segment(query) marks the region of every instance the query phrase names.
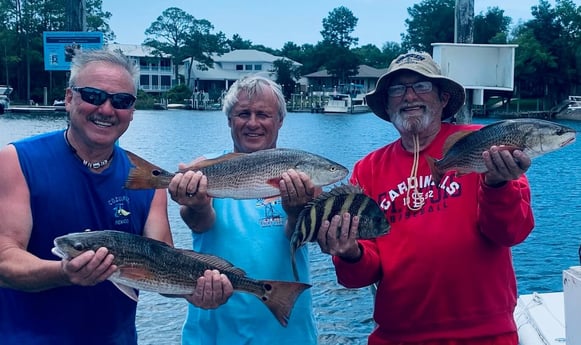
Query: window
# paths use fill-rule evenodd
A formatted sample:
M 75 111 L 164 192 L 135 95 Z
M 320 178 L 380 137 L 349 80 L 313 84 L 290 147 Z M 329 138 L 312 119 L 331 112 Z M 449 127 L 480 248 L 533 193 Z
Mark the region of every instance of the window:
M 149 81 L 149 75 L 141 75 L 140 78 L 140 85 L 143 86 L 149 86 L 150 82 Z
M 243 65 L 239 64 L 241 65 L 236 65 L 236 70 L 239 71 L 243 70 Z
M 246 66 L 245 64 L 245 70 L 252 70 L 252 66 L 253 67 L 251 64 L 247 64 Z
M 254 70 L 258 70 L 256 71 L 262 70 L 262 65 L 258 64 L 255 64 L 254 66 Z

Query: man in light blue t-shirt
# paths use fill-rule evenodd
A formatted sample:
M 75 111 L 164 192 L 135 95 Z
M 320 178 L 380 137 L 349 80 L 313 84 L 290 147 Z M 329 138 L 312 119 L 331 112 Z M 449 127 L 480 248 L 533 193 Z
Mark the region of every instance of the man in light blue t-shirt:
M 306 174 L 290 170 L 280 180 L 281 194 L 295 196 L 270 200 L 260 199 L 246 200 L 224 199 L 212 199 L 207 194 L 207 178 L 200 172 L 189 171 L 175 176 L 168 188 L 172 199 L 181 205 L 180 213 L 185 223 L 193 230 L 193 250 L 220 256 L 245 271 L 249 277 L 256 279 L 294 281 L 291 262 L 289 236 L 304 205 L 320 192 Z M 209 271 L 197 281 L 205 287 L 197 296 L 196 304 L 203 308 L 189 306 L 188 313 L 183 329 L 182 344 L 192 345 L 271 344 L 317 344 L 317 333 L 312 307 L 312 296 L 309 288 L 301 294 L 294 305 L 287 327 L 283 327 L 262 302 L 251 294 L 232 292 L 232 286 L 227 277 L 216 271 Z M 234 83 L 224 98 L 224 109 L 231 132 L 234 152 L 247 153 L 276 147 L 279 130 L 282 126 L 287 110 L 280 86 L 269 79 L 259 76 L 246 76 Z M 307 246 L 302 246 L 296 254 L 297 264 L 302 282 L 310 283 Z

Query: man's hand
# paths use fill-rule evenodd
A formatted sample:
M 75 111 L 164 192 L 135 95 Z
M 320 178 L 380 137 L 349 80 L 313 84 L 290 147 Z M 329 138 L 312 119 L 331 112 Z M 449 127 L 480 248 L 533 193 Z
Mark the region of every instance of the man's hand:
M 297 216 L 304 207 L 310 201 L 321 192 L 320 188 L 316 188 L 309 176 L 302 172 L 298 172 L 293 169 L 289 169 L 287 172 L 283 173 L 279 186 L 281 193 L 282 206 L 289 217 Z
M 349 213 L 345 213 L 341 216 L 339 215 L 335 215 L 330 222 L 325 220 L 319 229 L 317 240 L 322 252 L 328 254 L 336 256 L 348 261 L 357 261 L 361 256 L 361 250 L 357 241 L 357 237 L 359 221 L 359 217 L 355 216 L 352 219 Z
M 88 251 L 70 260 L 63 259 L 61 262 L 61 268 L 68 281 L 75 285 L 88 286 L 92 286 L 104 281 L 112 275 L 117 270 L 117 266 L 112 264 L 114 258 L 112 254 L 109 254 L 107 249 L 103 247 L 94 252 L 95 251 Z
M 204 309 L 214 309 L 225 303 L 233 293 L 233 287 L 229 279 L 224 274 L 220 274 L 219 270 L 205 270 L 203 277 L 198 278 L 195 290 L 193 294 L 184 296 L 189 302 L 198 307 Z
M 531 165 L 531 158 L 520 150 L 509 151 L 498 146 L 492 146 L 488 151 L 484 151 L 482 155 L 488 171 L 484 174 L 485 182 L 488 186 L 498 186 L 508 181 L 517 179 L 528 170 Z

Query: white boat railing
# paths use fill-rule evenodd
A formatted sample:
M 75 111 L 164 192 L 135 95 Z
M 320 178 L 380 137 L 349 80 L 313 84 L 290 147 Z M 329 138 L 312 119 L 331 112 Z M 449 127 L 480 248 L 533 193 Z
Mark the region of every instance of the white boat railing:
M 568 97 L 569 103 L 568 109 L 572 110 L 581 109 L 581 96 L 570 96 Z

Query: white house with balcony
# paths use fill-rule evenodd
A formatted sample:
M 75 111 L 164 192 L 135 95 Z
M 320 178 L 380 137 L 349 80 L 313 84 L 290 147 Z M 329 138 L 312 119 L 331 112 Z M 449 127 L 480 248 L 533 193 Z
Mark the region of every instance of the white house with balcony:
M 186 83 L 194 92 L 207 93 L 210 99 L 218 101 L 222 95 L 224 91 L 228 89 L 232 83 L 244 75 L 253 74 L 261 74 L 275 81 L 276 77 L 274 62 L 278 60 L 283 59 L 291 62 L 294 67 L 300 67 L 301 64 L 287 58 L 251 49 L 246 50 L 235 50 L 224 54 L 220 56 L 216 55 L 212 56 L 214 63 L 212 67 L 203 66 L 198 62 L 194 60 L 190 70 L 191 59 L 185 59 L 180 67 L 180 74 L 183 75 L 185 80 L 190 80 Z
M 173 77 L 174 66 L 171 57 L 163 55 L 153 55 L 153 48 L 144 45 L 122 44 L 115 43 L 106 45 L 109 50 L 120 51 L 131 60 L 139 64 L 140 70 L 139 84 L 138 88 L 148 93 L 158 96 L 172 88 L 176 83 Z

